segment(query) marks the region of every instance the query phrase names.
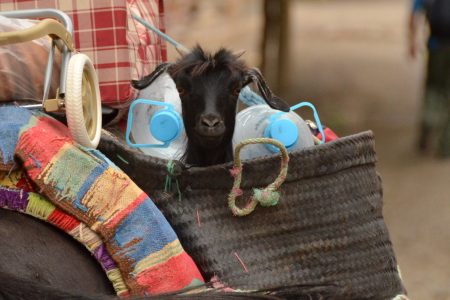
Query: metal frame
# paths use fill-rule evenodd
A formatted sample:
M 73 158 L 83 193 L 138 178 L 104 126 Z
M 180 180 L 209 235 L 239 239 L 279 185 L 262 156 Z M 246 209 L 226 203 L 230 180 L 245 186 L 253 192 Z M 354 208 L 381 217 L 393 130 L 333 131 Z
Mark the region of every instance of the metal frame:
M 43 100 L 47 100 L 50 87 L 54 60 L 54 48 L 58 47 L 62 53 L 61 72 L 60 77 L 59 94 L 62 95 L 65 93 L 67 73 L 67 68 L 71 54 L 75 49 L 73 38 L 73 25 L 71 20 L 68 15 L 61 11 L 54 9 L 35 9 L 31 10 L 26 10 L 6 11 L 0 12 L 0 15 L 10 18 L 50 18 L 39 22 L 37 25 L 26 29 L 16 31 L 0 33 L 0 46 L 4 45 L 29 41 L 48 35 L 52 38 L 52 44 L 49 53 L 45 75 Z M 40 104 L 35 107 L 42 107 Z

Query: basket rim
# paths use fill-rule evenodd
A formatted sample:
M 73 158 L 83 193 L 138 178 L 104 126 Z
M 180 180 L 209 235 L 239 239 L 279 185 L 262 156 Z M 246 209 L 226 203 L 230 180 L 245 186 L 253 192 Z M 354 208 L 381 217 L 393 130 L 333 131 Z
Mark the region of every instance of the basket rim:
M 373 164 L 377 163 L 374 135 L 370 130 L 343 137 L 331 142 L 302 149 L 289 153 L 290 161 L 286 182 L 290 182 L 305 178 L 327 175 L 358 165 Z M 210 189 L 230 189 L 233 179 L 228 171 L 233 167 L 233 162 L 205 167 L 198 167 L 175 161 L 177 172 L 171 175 L 178 181 L 183 190 L 187 187 L 194 189 L 202 189 L 206 186 Z M 101 143 L 112 143 L 115 152 L 120 154 L 120 158 L 124 157 L 138 162 L 146 167 L 139 170 L 140 176 L 145 177 L 147 172 L 153 175 L 158 174 L 162 182 L 167 174 L 167 168 L 168 160 L 149 156 L 129 146 L 123 141 L 107 131 L 103 130 Z M 279 154 L 274 155 L 242 161 L 245 174 L 242 183 L 242 188 L 247 188 L 269 184 L 278 171 L 279 165 Z M 257 175 L 262 173 L 267 174 L 266 179 L 252 180 L 252 174 Z M 127 165 L 122 165 L 121 161 L 113 159 L 119 166 L 127 169 Z

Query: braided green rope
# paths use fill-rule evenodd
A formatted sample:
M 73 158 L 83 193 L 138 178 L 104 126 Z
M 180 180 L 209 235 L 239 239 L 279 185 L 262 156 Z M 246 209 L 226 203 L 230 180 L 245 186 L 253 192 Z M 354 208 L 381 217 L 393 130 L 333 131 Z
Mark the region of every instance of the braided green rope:
M 170 192 L 172 189 L 172 178 L 174 175 L 174 168 L 175 164 L 173 160 L 170 160 L 167 165 L 167 169 L 168 173 L 166 176 L 165 183 L 164 191 L 166 192 Z M 178 200 L 181 201 L 181 192 L 177 178 L 175 181 L 177 189 L 178 196 Z
M 280 196 L 277 190 L 282 184 L 286 178 L 288 170 L 289 157 L 286 148 L 281 143 L 276 140 L 268 138 L 257 138 L 253 139 L 249 139 L 242 142 L 235 148 L 234 161 L 234 166 L 230 173 L 235 178 L 233 187 L 228 197 L 228 205 L 234 216 L 244 216 L 249 214 L 254 211 L 258 203 L 264 207 L 273 206 L 278 203 Z M 262 189 L 253 189 L 253 194 L 250 198 L 248 203 L 243 208 L 239 208 L 236 204 L 236 198 L 242 195 L 242 191 L 240 188 L 242 177 L 242 163 L 240 157 L 240 150 L 247 145 L 254 144 L 260 144 L 258 143 L 271 144 L 280 149 L 281 161 L 280 173 L 273 183 Z

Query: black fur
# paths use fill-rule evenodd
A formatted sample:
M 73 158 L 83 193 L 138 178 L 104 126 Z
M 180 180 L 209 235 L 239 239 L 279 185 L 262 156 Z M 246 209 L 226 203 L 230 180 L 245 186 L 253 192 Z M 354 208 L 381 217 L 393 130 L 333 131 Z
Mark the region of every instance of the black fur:
M 348 300 L 343 298 L 338 298 L 334 296 L 335 288 L 333 285 L 301 285 L 292 287 L 283 287 L 255 292 L 231 292 L 209 291 L 196 294 L 168 294 L 155 296 L 139 297 L 130 297 L 129 300 L 147 299 L 155 300 L 196 299 L 201 300 L 205 299 L 218 300 L 262 300 L 266 299 L 277 300 L 287 299 L 298 300 Z M 4 273 L 0 271 L 0 300 L 25 300 L 34 299 L 57 300 L 61 299 L 76 300 L 119 300 L 120 298 L 113 296 L 97 294 L 87 294 L 82 291 L 75 293 L 68 292 L 57 289 L 48 285 L 39 284 L 28 280 L 18 278 L 13 275 Z
M 187 148 L 182 160 L 189 165 L 206 166 L 228 162 L 233 159 L 232 145 L 231 141 L 234 132 L 236 108 L 240 90 L 251 82 L 255 82 L 266 102 L 273 108 L 289 112 L 289 105 L 272 93 L 260 72 L 254 68 L 248 68 L 239 57 L 228 50 L 222 48 L 214 54 L 207 53 L 201 47 L 197 46 L 188 54 L 182 57 L 174 64 L 162 64 L 151 74 L 138 81 L 131 82 L 135 88 L 143 89 L 149 85 L 154 79 L 166 70 L 175 81 L 182 102 L 183 118 L 188 140 Z

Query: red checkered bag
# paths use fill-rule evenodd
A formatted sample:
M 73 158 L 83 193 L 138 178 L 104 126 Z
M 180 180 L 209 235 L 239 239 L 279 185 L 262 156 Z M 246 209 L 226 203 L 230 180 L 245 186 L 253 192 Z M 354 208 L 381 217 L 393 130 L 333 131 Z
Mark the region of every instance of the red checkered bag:
M 164 42 L 155 34 L 149 31 L 142 25 L 132 18 L 130 14 L 136 14 L 158 28 L 164 31 L 163 14 L 164 9 L 163 0 L 105 0 L 87 1 L 65 0 L 1 0 L 0 5 L 0 11 L 24 9 L 45 8 L 55 8 L 63 11 L 71 17 L 74 25 L 74 38 L 77 50 L 89 56 L 92 60 L 99 77 L 102 102 L 108 105 L 118 108 L 126 108 L 133 99 L 134 92 L 129 82 L 133 79 L 139 79 L 149 73 L 161 62 L 166 60 L 166 50 Z

